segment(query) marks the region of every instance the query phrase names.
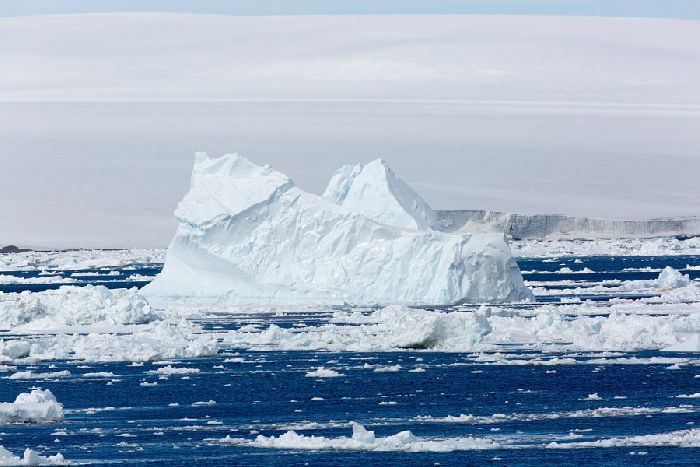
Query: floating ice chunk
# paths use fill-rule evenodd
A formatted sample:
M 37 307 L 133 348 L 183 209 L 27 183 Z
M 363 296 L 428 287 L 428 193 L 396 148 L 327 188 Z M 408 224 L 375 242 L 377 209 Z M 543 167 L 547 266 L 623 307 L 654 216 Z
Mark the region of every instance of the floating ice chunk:
M 9 379 L 36 380 L 55 379 L 57 378 L 68 377 L 72 376 L 70 372 L 66 370 L 54 372 L 35 373 L 30 370 L 28 371 L 19 371 L 9 376 Z
M 373 305 L 390 303 L 435 305 L 468 302 L 496 302 L 530 300 L 533 296 L 524 285 L 518 268 L 502 235 L 461 235 L 403 229 L 379 223 L 363 215 L 301 190 L 286 176 L 268 167 L 258 166 L 234 154 L 212 160 L 200 153 L 196 156 L 190 189 L 176 209 L 179 226 L 168 252 L 163 271 L 141 291 L 161 304 L 180 299 L 205 302 L 218 301 L 242 305 L 339 304 Z
M 18 395 L 13 403 L 0 403 L 0 425 L 12 423 L 46 423 L 59 422 L 63 420 L 64 413 L 62 404 L 58 402 L 50 390 L 33 389 L 30 393 L 22 393 Z
M 227 437 L 220 439 L 208 439 L 207 441 L 225 444 L 244 445 L 252 447 L 282 449 L 325 450 L 376 451 L 433 452 L 447 452 L 469 450 L 495 449 L 500 446 L 490 439 L 469 437 L 434 439 L 418 438 L 409 431 L 402 431 L 394 435 L 383 437 L 377 437 L 373 431 L 369 431 L 361 424 L 352 422 L 352 438 L 345 437 L 331 438 L 320 436 L 311 436 L 301 435 L 293 431 L 287 431 L 278 437 L 258 435 L 255 440 Z
M 378 373 L 395 372 L 399 372 L 401 369 L 401 365 L 396 364 L 398 365 L 380 366 L 373 369 L 373 372 Z
M 598 401 L 602 400 L 602 397 L 599 396 L 598 393 L 591 393 L 593 394 L 589 394 L 582 400 L 591 401 Z
M 687 286 L 690 282 L 689 276 L 681 274 L 680 272 L 669 266 L 666 266 L 659 275 L 657 280 L 657 284 L 659 288 L 665 288 L 669 289 L 683 287 Z
M 344 376 L 343 374 L 331 369 L 320 367 L 315 370 L 307 372 L 304 376 L 311 378 L 332 378 Z
M 65 460 L 63 456 L 59 453 L 55 455 L 46 457 L 39 455 L 36 451 L 26 448 L 22 458 L 14 455 L 2 446 L 0 446 L 0 465 L 7 466 L 28 466 L 51 465 L 68 465 L 73 463 Z
M 420 230 L 438 230 L 442 228 L 433 210 L 419 195 L 397 176 L 393 170 L 380 158 L 364 165 L 359 163 L 355 167 L 347 165 L 340 168 L 332 177 L 322 197 L 383 224 L 409 229 Z
M 158 369 L 153 371 L 149 371 L 150 374 L 163 375 L 163 376 L 178 375 L 184 375 L 195 374 L 200 373 L 200 369 L 196 368 L 186 367 L 174 367 L 170 365 L 166 365 L 168 366 L 158 368 Z
M 81 375 L 82 377 L 89 378 L 110 378 L 115 376 L 114 373 L 110 372 L 89 372 Z

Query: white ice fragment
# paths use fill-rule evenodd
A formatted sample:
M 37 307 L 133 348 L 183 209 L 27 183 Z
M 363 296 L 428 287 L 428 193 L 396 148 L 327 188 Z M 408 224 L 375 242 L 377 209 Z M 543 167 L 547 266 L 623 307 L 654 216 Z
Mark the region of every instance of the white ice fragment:
M 305 374 L 306 377 L 313 378 L 332 378 L 344 376 L 343 374 L 331 369 L 326 368 L 322 367 L 318 367 L 316 370 L 310 371 Z
M 55 397 L 50 390 L 33 389 L 30 393 L 20 393 L 13 403 L 0 403 L 0 425 L 12 423 L 46 423 L 59 422 L 63 420 L 63 405 L 57 401 Z
M 657 287 L 664 289 L 671 289 L 676 288 L 683 287 L 687 286 L 690 282 L 689 276 L 681 274 L 680 272 L 669 266 L 666 266 L 661 272 L 658 277 L 657 282 Z
M 184 367 L 174 367 L 170 365 L 166 365 L 168 366 L 161 367 L 156 370 L 147 372 L 150 374 L 162 375 L 166 376 L 177 375 L 184 375 L 195 374 L 200 373 L 200 369 L 196 368 Z

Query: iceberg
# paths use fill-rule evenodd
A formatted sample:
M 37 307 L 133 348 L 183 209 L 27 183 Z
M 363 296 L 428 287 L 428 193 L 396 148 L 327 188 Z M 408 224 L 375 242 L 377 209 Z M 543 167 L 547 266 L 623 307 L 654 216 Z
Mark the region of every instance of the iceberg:
M 380 158 L 364 165 L 360 164 L 354 166 L 346 165 L 337 170 L 331 179 L 324 193 L 323 197 L 349 209 L 364 215 L 378 222 L 407 229 L 424 230 L 441 230 L 442 227 L 431 207 L 412 189 L 396 175 L 394 171 Z
M 236 154 L 211 159 L 204 153 L 196 153 L 190 189 L 175 211 L 179 225 L 167 253 L 163 271 L 142 291 L 152 304 L 190 301 L 244 305 L 290 305 L 329 304 L 376 305 L 381 304 L 440 305 L 531 300 L 532 294 L 524 285 L 519 269 L 502 234 L 466 235 L 409 229 L 376 221 L 369 216 L 300 189 L 285 175 L 267 166 L 259 166 Z M 422 212 L 412 204 L 413 214 Z

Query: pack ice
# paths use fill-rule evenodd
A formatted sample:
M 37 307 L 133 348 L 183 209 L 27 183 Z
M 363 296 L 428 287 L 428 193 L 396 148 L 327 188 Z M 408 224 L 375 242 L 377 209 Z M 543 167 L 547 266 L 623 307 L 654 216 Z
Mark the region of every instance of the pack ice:
M 463 235 L 433 231 L 434 216 L 428 205 L 380 161 L 353 168 L 345 167 L 334 175 L 325 198 L 302 191 L 285 175 L 267 166 L 259 166 L 236 154 L 215 158 L 199 152 L 195 157 L 190 189 L 174 212 L 180 224 L 167 252 L 163 271 L 143 291 L 153 303 L 167 303 L 181 299 L 245 305 L 339 304 L 365 305 L 386 304 L 437 305 L 528 300 L 533 296 L 524 285 L 518 267 L 502 234 Z

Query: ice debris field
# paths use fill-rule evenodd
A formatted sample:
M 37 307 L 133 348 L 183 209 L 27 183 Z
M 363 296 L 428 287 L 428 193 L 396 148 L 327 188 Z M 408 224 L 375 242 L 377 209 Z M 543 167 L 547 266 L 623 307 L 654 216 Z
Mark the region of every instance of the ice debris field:
M 700 358 L 700 243 L 697 237 L 617 240 L 533 239 L 511 242 L 496 234 L 461 235 L 441 233 L 429 206 L 381 161 L 340 168 L 322 197 L 303 192 L 281 173 L 238 157 L 214 159 L 198 155 L 190 190 L 177 210 L 179 226 L 169 250 L 145 250 L 22 252 L 0 256 L 0 464 L 146 463 L 222 465 L 260 463 L 268 465 L 398 463 L 413 465 L 502 463 L 506 465 L 661 463 L 695 465 L 700 447 Z M 332 278 L 344 268 L 350 279 Z M 387 287 L 400 276 L 402 287 Z

